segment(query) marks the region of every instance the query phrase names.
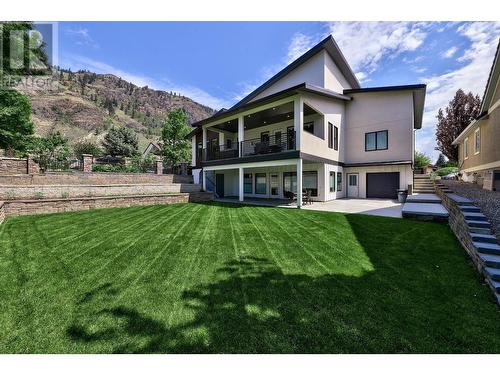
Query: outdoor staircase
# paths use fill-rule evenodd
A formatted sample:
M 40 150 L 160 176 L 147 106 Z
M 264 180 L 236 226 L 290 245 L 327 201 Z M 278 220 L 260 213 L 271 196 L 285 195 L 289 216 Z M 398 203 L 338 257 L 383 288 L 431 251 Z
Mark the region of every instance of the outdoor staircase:
M 436 193 L 434 184 L 429 175 L 421 174 L 415 174 L 414 177 L 413 194 L 408 196 L 405 203 L 402 208 L 402 216 L 405 218 L 411 218 L 419 220 L 434 221 L 447 221 L 449 214 L 445 207 L 442 204 L 441 198 L 434 193 Z
M 482 214 L 479 207 L 475 206 L 471 200 L 454 194 L 449 194 L 448 197 L 458 203 L 458 206 L 465 219 L 475 251 L 485 275 L 486 282 L 493 290 L 498 303 L 500 304 L 500 247 L 495 236 L 492 233 L 491 225 L 488 221 L 486 216 Z
M 413 193 L 416 194 L 430 194 L 435 193 L 434 185 L 432 180 L 430 179 L 430 175 L 424 174 L 415 174 L 414 177 Z

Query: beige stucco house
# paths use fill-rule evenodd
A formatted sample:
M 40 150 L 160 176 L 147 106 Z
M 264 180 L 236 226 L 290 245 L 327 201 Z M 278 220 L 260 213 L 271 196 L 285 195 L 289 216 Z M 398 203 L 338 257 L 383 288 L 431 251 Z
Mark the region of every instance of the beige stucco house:
M 459 149 L 459 167 L 462 174 L 462 180 L 469 182 L 475 182 L 482 185 L 484 189 L 493 190 L 500 190 L 500 96 L 500 41 L 497 50 L 487 83 L 481 106 L 480 114 L 477 119 L 470 124 L 453 142 Z
M 329 36 L 252 92 L 228 110 L 221 110 L 211 117 L 193 124 L 196 128 L 189 136 L 192 140 L 192 164 L 195 181 L 201 180 L 205 189 L 214 190 L 219 197 L 233 197 L 242 201 L 248 198 L 285 198 L 295 193 L 298 206 L 302 205 L 302 195 L 296 193 L 306 191 L 313 200 L 324 201 L 347 197 L 360 198 L 396 198 L 397 189 L 411 189 L 413 178 L 414 132 L 421 127 L 426 87 L 419 85 L 362 88 L 333 38 Z

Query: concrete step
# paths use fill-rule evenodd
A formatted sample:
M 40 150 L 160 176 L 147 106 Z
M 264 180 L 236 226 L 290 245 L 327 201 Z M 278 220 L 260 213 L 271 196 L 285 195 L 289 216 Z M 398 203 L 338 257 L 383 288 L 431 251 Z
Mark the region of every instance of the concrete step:
M 484 228 L 491 228 L 491 224 L 487 221 L 468 220 L 466 218 L 466 222 L 469 227 Z
M 459 205 L 463 206 L 468 205 L 468 206 L 473 205 L 474 205 L 473 201 L 464 197 L 454 194 L 447 194 L 448 198 L 450 199 Z
M 482 263 L 487 267 L 493 268 L 500 269 L 500 256 L 493 255 L 489 254 L 485 254 L 479 253 L 478 255 Z
M 416 203 L 406 202 L 402 208 L 402 214 L 403 218 L 411 218 L 421 220 L 446 221 L 449 215 L 448 212 L 443 205 L 434 203 Z
M 493 244 L 497 243 L 497 240 L 495 236 L 491 234 L 471 233 L 469 233 L 473 241 L 478 242 L 489 243 L 493 243 Z
M 421 194 L 417 193 L 407 197 L 407 203 L 436 203 L 440 204 L 441 202 L 441 198 L 435 194 L 433 193 L 425 194 L 427 193 Z
M 484 269 L 486 274 L 489 279 L 497 281 L 500 281 L 500 269 L 496 268 L 489 267 L 485 267 Z
M 489 279 L 487 279 L 488 282 L 497 295 L 497 299 L 499 297 L 498 294 L 500 294 L 500 281 L 493 280 Z
M 466 219 L 467 220 L 486 221 L 487 221 L 487 217 L 485 215 L 480 212 L 463 212 L 463 214 Z
M 464 212 L 480 212 L 480 208 L 475 206 L 459 205 L 459 209 Z
M 477 242 L 473 241 L 473 244 L 477 251 L 484 254 L 500 255 L 500 247 L 497 243 Z
M 427 190 L 421 189 L 415 189 L 414 188 L 413 193 L 418 194 L 431 194 L 435 193 L 435 190 L 429 190 L 425 189 Z
M 470 233 L 485 234 L 491 234 L 491 229 L 489 228 L 471 227 L 469 227 L 469 231 Z

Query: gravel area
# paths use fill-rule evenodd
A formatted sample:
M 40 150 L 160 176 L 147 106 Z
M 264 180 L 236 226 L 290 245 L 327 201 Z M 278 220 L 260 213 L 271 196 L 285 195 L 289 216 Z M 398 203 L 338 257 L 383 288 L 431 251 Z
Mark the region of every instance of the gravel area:
M 474 201 L 477 206 L 480 207 L 484 215 L 487 216 L 492 226 L 498 241 L 500 242 L 500 191 L 492 191 L 486 190 L 475 184 L 465 182 L 448 180 L 442 180 L 443 183 L 447 185 L 457 194 L 465 197 Z

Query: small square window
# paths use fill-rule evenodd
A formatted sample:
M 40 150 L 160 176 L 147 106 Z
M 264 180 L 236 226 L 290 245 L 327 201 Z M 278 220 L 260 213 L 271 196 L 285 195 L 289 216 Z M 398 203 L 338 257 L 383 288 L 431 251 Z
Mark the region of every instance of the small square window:
M 388 149 L 388 130 L 384 130 L 375 132 L 365 133 L 365 151 L 385 150 Z

